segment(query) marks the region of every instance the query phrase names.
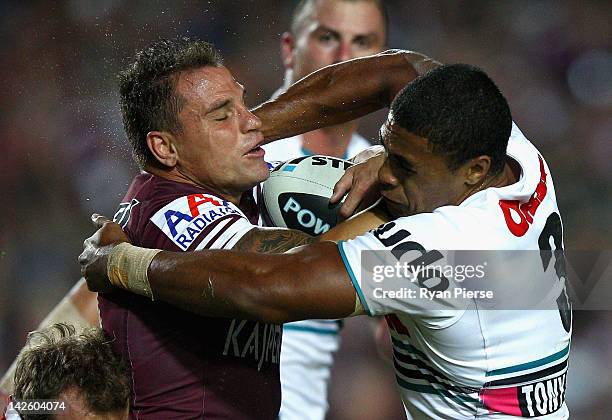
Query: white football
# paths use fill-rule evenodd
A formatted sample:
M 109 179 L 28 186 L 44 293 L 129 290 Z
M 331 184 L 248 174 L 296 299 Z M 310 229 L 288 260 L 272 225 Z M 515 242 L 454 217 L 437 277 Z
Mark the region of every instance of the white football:
M 283 227 L 300 230 L 311 235 L 320 235 L 336 225 L 340 205 L 330 206 L 329 201 L 335 184 L 352 164 L 348 161 L 334 157 L 314 155 L 292 159 L 276 167 L 271 173 L 269 178 L 263 183 L 264 219 L 268 226 Z

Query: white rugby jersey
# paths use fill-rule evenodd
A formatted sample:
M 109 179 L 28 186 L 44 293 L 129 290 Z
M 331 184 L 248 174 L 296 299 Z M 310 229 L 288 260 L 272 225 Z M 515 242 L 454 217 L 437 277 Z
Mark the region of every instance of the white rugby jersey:
M 335 352 L 339 349 L 341 320 L 305 320 L 284 324 L 280 368 L 282 393 L 281 410 L 279 416 L 280 420 L 324 420 L 328 408 L 327 393 Z M 311 154 L 303 148 L 302 136 L 298 135 L 262 146 L 266 152 L 265 157 L 266 161 L 283 161 Z M 345 158 L 349 158 L 370 146 L 370 142 L 355 132 L 352 137 L 347 149 Z
M 397 219 L 353 240 L 339 243 L 339 250 L 363 306 L 370 315 L 386 315 L 393 347 L 396 378 L 408 417 L 454 419 L 530 417 L 547 418 L 569 418 L 564 396 L 571 332 L 571 316 L 565 292 L 564 277 L 558 275 L 553 261 L 543 262 L 536 269 L 519 264 L 503 276 L 506 285 L 521 288 L 541 283 L 551 285 L 550 290 L 535 310 L 508 308 L 492 310 L 487 307 L 486 299 L 446 300 L 443 295 L 434 302 L 401 294 L 381 296 L 373 290 L 384 286 L 384 280 L 374 278 L 362 265 L 365 250 L 394 250 L 421 256 L 432 250 L 554 250 L 562 247 L 562 227 L 550 172 L 543 158 L 514 124 L 506 153 L 521 166 L 522 172 L 517 183 L 499 188 L 488 188 L 471 196 L 458 206 L 443 206 L 432 212 Z M 402 285 L 417 294 L 423 289 L 418 282 L 404 281 Z M 497 291 L 503 294 L 505 286 Z

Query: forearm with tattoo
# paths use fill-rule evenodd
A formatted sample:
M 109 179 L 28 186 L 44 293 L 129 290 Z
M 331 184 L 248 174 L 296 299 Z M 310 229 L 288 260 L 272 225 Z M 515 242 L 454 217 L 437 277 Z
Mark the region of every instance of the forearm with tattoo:
M 280 228 L 254 228 L 242 237 L 233 248 L 233 250 L 248 252 L 273 253 L 282 253 L 298 246 L 309 244 L 318 241 L 318 239 L 300 231 Z

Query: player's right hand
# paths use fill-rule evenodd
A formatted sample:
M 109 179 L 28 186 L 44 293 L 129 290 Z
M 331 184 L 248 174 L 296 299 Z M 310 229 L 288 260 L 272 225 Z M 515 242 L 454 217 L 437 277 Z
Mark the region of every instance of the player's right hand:
M 130 242 L 129 239 L 118 224 L 101 215 L 93 214 L 91 218 L 94 225 L 98 230 L 90 237 L 85 240 L 83 244 L 84 249 L 78 258 L 81 268 L 81 273 L 87 282 L 88 288 L 93 292 L 105 293 L 115 289 L 107 278 L 107 268 L 108 256 L 113 247 L 118 244 L 124 242 Z
M 338 202 L 348 193 L 340 210 L 339 214 L 341 218 L 348 218 L 357 212 L 367 208 L 373 204 L 380 198 L 380 194 L 378 178 L 378 171 L 384 162 L 385 156 L 384 152 L 378 152 L 357 163 L 346 170 L 344 174 L 334 187 L 333 193 L 329 200 L 332 205 Z

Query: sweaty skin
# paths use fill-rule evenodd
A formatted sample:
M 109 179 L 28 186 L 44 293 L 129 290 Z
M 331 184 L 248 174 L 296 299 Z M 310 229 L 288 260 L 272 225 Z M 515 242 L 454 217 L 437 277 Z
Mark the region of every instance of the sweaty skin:
M 296 135 L 319 128 L 351 120 L 388 105 L 399 90 L 412 79 L 439 64 L 421 54 L 404 51 L 388 51 L 368 58 L 351 60 L 352 64 L 342 63 L 321 70 L 297 83 L 275 100 L 266 102 L 252 111 L 262 120 L 261 130 L 267 142 Z M 54 314 L 73 313 L 75 308 L 78 319 L 85 319 L 90 325 L 99 325 L 96 294 L 87 290 L 85 282 L 80 279 L 69 298 L 64 299 L 42 324 L 63 321 L 73 322 L 74 314 L 69 317 Z M 350 170 L 340 186 L 335 189 L 334 200 L 338 200 L 350 189 L 340 213 L 345 217 L 355 210 L 367 188 L 363 186 L 369 183 L 368 177 L 360 177 L 355 168 Z M 268 238 L 267 247 L 262 245 L 262 240 L 253 234 L 244 240 L 237 249 L 253 251 L 273 251 L 279 252 L 309 241 L 303 238 L 293 238 L 277 239 L 275 244 Z M 383 222 L 367 212 L 360 221 L 372 216 L 369 221 L 351 231 L 350 225 L 342 225 L 342 234 L 338 231 L 328 238 L 333 240 L 353 237 Z M 10 394 L 12 390 L 12 370 L 8 370 L 0 382 L 0 393 Z M 347 94 L 358 95 L 349 107 L 342 99 Z M 361 90 L 356 93 L 351 78 L 360 80 Z M 353 308 L 354 302 L 353 296 L 348 307 Z M 371 68 L 377 68 L 379 72 L 373 73 Z M 210 277 L 210 284 L 214 284 L 214 277 Z
M 355 307 L 355 292 L 334 242 L 323 241 L 279 255 L 243 254 L 233 251 L 204 251 L 180 255 L 164 252 L 158 253 L 149 268 L 149 280 L 157 298 L 201 314 L 263 320 L 280 323 L 301 319 L 340 318 L 353 314 Z M 390 104 L 395 95 L 410 81 L 440 64 L 421 54 L 403 51 L 391 51 L 372 56 L 348 61 L 324 68 L 301 80 L 273 101 L 269 101 L 254 110 L 263 123 L 261 129 L 267 140 L 281 138 L 354 119 Z M 80 259 L 91 290 L 98 291 L 108 290 L 109 285 L 106 276 L 106 258 L 113 242 L 99 236 L 90 241 Z M 292 269 L 292 286 L 299 285 L 299 291 L 286 285 L 287 267 Z M 108 224 L 107 235 L 118 228 Z M 97 216 L 96 221 L 100 226 L 107 220 Z M 113 233 L 121 237 L 120 230 Z

